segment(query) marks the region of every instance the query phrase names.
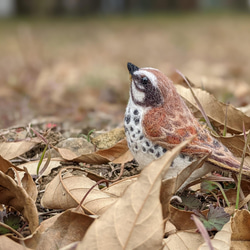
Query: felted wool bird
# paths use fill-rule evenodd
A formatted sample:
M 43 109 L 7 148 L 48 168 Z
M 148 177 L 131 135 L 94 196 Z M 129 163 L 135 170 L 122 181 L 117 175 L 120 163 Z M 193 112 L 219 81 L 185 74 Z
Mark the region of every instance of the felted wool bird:
M 124 122 L 125 132 L 129 148 L 141 168 L 143 168 L 183 141 L 195 135 L 195 137 L 181 152 L 172 163 L 168 172 L 166 178 L 176 175 L 176 171 L 180 171 L 188 166 L 194 161 L 206 155 L 209 155 L 203 167 L 195 171 L 190 177 L 189 182 L 215 169 L 237 172 L 239 171 L 240 164 L 229 150 L 229 149 L 216 139 L 212 137 L 207 129 L 200 125 L 176 90 L 171 80 L 157 69 L 148 67 L 144 68 L 140 68 L 128 62 L 127 67 L 131 76 L 131 80 L 129 100 L 126 109 Z M 244 165 L 243 169 L 245 173 L 250 174 L 250 167 Z

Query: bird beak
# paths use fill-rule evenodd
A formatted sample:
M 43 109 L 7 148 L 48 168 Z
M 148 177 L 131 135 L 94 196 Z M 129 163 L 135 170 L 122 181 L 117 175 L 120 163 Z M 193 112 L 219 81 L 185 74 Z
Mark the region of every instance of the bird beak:
M 135 71 L 139 70 L 139 67 L 138 67 L 133 64 L 129 62 L 128 61 L 127 66 L 128 70 L 131 76 L 132 76 Z

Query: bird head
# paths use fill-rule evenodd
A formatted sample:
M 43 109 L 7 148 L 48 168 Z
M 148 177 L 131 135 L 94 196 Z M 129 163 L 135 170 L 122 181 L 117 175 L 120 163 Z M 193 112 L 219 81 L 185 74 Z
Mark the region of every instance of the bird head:
M 133 64 L 128 62 L 127 67 L 131 77 L 130 95 L 134 103 L 140 106 L 147 107 L 158 107 L 164 105 L 173 103 L 177 103 L 182 102 L 180 99 L 172 82 L 169 78 L 157 69 L 148 67 L 140 68 Z

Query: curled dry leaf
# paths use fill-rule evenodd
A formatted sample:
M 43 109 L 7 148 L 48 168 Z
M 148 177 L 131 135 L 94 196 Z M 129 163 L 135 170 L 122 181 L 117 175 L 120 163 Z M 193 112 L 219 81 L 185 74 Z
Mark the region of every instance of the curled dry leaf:
M 250 212 L 246 210 L 237 210 L 235 214 L 231 221 L 232 233 L 232 240 L 235 241 L 250 241 Z
M 41 223 L 41 224 L 33 234 L 33 235 L 23 241 L 19 241 L 27 247 L 34 249 L 45 249 L 56 250 L 65 246 L 73 242 L 80 241 L 85 234 L 88 228 L 94 220 L 94 219 L 82 213 L 80 213 L 74 209 L 70 209 L 48 219 Z
M 214 136 L 219 140 L 237 157 L 242 157 L 243 151 L 245 144 L 244 135 L 242 134 L 238 135 L 229 135 L 225 137 L 220 137 Z M 246 155 L 250 155 L 250 152 L 248 151 L 247 150 Z M 249 131 L 245 134 L 248 135 Z
M 4 158 L 8 160 L 12 159 L 23 154 L 27 152 L 40 142 L 40 140 L 36 138 L 28 141 L 10 142 L 4 142 L 0 143 L 0 155 Z
M 33 179 L 30 174 L 29 174 L 27 169 L 24 167 L 25 174 L 24 175 L 21 181 L 22 183 L 22 185 L 25 190 L 30 197 L 35 201 L 36 201 L 38 193 L 38 191 L 36 185 L 33 180 Z
M 0 171 L 0 180 L 1 186 L 0 190 L 1 194 L 0 199 L 0 204 L 3 204 L 8 205 L 13 207 L 21 213 L 26 218 L 29 223 L 29 227 L 32 233 L 37 227 L 38 225 L 38 216 L 36 206 L 34 201 L 27 193 L 23 187 L 17 185 L 15 181 L 9 176 Z
M 19 165 L 20 168 L 26 168 L 28 171 L 30 175 L 36 175 L 37 173 L 37 168 L 39 161 L 32 161 L 30 162 L 29 162 Z M 46 175 L 50 174 L 51 170 L 61 165 L 60 162 L 62 161 L 59 159 L 51 159 L 47 168 L 46 169 L 42 174 L 43 175 L 39 175 L 39 178 L 43 176 L 48 176 Z M 47 160 L 48 159 L 44 159 L 41 164 L 40 169 L 43 167 Z M 20 177 L 22 177 L 22 173 L 21 172 Z
M 5 159 L 0 155 L 0 172 L 1 170 L 4 174 L 5 173 L 7 172 L 9 168 L 13 168 L 19 171 L 23 171 L 23 169 L 14 165 L 7 160 Z
M 137 176 L 133 176 L 126 178 L 125 178 L 116 182 L 112 184 L 108 187 L 102 189 L 102 191 L 109 194 L 110 195 L 114 195 L 118 197 L 122 196 L 127 187 L 136 181 L 139 175 L 135 175 Z
M 171 169 L 172 174 L 172 178 L 170 179 L 164 179 L 162 182 L 161 192 L 160 197 L 162 205 L 163 214 L 164 218 L 167 218 L 169 214 L 169 202 L 171 198 L 176 192 L 177 190 L 182 188 L 183 184 L 185 186 L 189 184 L 187 180 L 190 175 L 197 169 L 202 166 L 208 155 L 192 163 L 180 172 L 178 172 L 178 168 L 176 172 L 174 172 L 174 169 Z M 204 171 L 204 175 L 208 173 L 207 172 L 205 168 Z M 202 174 L 202 168 L 201 170 L 201 176 Z
M 167 250 L 186 249 L 198 249 L 198 248 L 204 241 L 202 237 L 199 233 L 187 232 L 183 231 L 179 231 L 174 234 L 172 234 L 166 239 L 164 239 L 164 241 L 165 247 L 162 249 Z
M 68 149 L 62 148 L 57 148 L 55 149 L 59 152 L 63 159 L 70 161 L 81 162 L 92 164 L 104 164 L 114 160 L 123 154 L 128 150 L 127 143 L 128 142 L 124 139 L 115 144 L 113 147 L 107 149 L 99 150 L 93 153 L 81 155 L 82 156 L 78 156 L 74 153 Z
M 170 215 L 169 219 L 172 224 L 179 230 L 185 230 L 196 229 L 196 225 L 195 224 L 191 219 L 191 215 L 194 214 L 192 211 L 187 211 L 178 209 L 171 205 L 170 206 Z M 204 216 L 206 216 L 208 212 L 208 210 L 205 210 L 201 212 Z
M 77 249 L 104 249 L 158 249 L 162 248 L 162 240 L 164 231 L 163 226 L 162 208 L 159 198 L 162 178 L 172 161 L 180 151 L 189 141 L 187 141 L 182 143 L 171 151 L 169 151 L 161 158 L 153 162 L 143 170 L 138 180 L 127 188 L 123 196 L 114 203 L 105 213 L 101 215 L 99 219 L 94 222 L 89 229 Z
M 1 235 L 0 238 L 0 242 L 1 242 L 0 246 L 0 250 L 12 249 L 19 250 L 31 250 L 31 248 L 25 247 L 24 246 L 19 244 L 11 239 L 4 235 Z
M 223 103 L 218 101 L 213 95 L 204 90 L 197 88 L 193 88 L 194 93 L 200 102 L 205 112 L 210 119 L 217 123 L 215 126 L 220 126 L 224 127 L 226 110 L 227 108 L 227 127 L 229 132 L 238 134 L 243 132 L 243 124 L 244 122 L 246 131 L 250 130 L 250 118 L 240 111 L 231 105 L 227 105 Z M 180 95 L 193 106 L 197 109 L 199 109 L 191 93 L 190 89 L 184 87 L 180 85 L 176 85 L 177 90 Z
M 80 203 L 82 199 L 92 186 L 94 186 L 96 183 L 84 175 L 74 175 L 68 172 L 64 173 L 65 169 L 62 169 L 59 173 L 46 187 L 45 192 L 42 198 L 41 203 L 43 207 L 54 209 L 65 209 L 72 208 L 76 207 Z M 118 198 L 113 195 L 110 195 L 102 191 L 96 186 L 91 191 L 86 198 L 83 203 L 83 208 L 86 213 L 93 214 L 101 214 Z
M 122 164 L 133 160 L 134 158 L 130 150 L 128 150 L 120 156 L 111 162 L 115 163 L 120 164 L 118 163 Z
M 164 232 L 165 230 L 165 235 L 170 235 L 176 233 L 177 229 L 176 228 L 168 219 L 165 224 L 165 228 Z

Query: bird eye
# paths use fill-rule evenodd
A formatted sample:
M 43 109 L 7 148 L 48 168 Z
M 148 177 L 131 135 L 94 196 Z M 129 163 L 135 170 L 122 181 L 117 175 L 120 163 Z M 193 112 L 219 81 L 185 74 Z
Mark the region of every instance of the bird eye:
M 149 80 L 148 79 L 145 75 L 142 79 L 142 84 L 147 84 Z

